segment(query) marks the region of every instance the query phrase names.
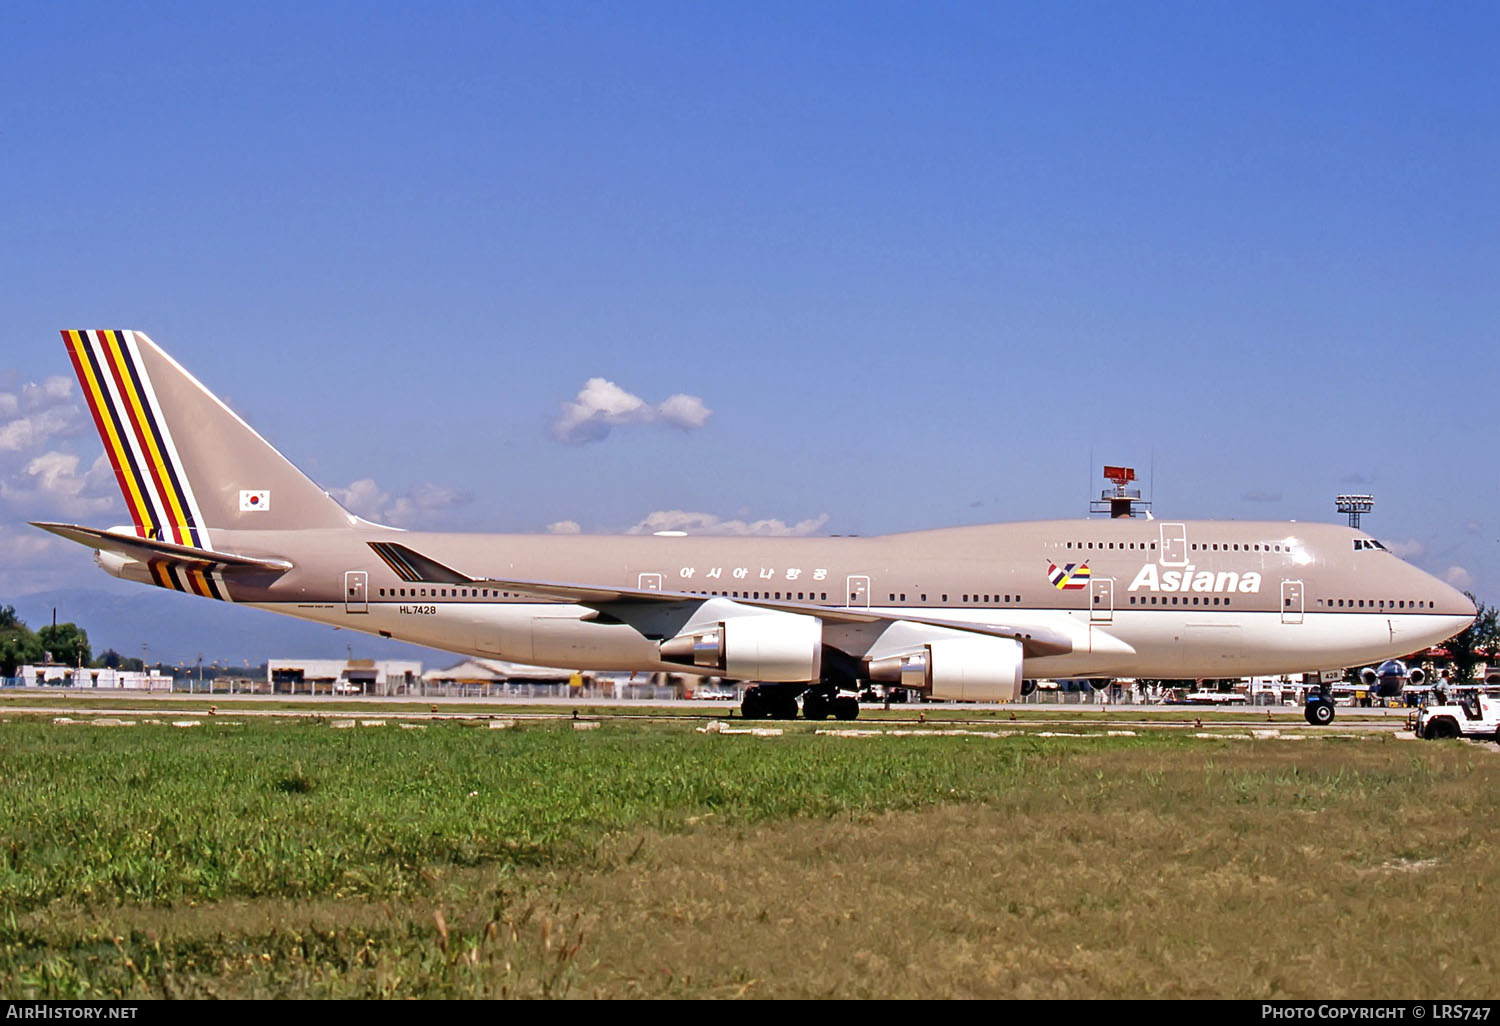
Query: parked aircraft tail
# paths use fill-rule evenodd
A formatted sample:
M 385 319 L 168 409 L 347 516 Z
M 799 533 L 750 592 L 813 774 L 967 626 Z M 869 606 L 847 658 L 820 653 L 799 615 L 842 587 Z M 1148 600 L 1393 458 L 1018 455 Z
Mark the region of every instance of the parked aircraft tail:
M 145 539 L 198 549 L 213 548 L 207 533 L 215 529 L 264 530 L 349 527 L 354 518 L 142 332 L 105 330 L 67 331 L 61 332 L 84 394 L 130 512 L 137 535 Z

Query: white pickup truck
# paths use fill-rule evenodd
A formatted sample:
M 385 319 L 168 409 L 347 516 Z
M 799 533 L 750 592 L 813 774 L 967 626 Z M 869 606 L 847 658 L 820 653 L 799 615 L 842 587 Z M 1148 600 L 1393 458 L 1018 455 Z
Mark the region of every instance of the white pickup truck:
M 1437 690 L 1419 710 L 1415 729 L 1416 737 L 1427 739 L 1441 739 L 1462 737 L 1500 740 L 1500 700 L 1476 691 L 1462 692 L 1450 698 Z

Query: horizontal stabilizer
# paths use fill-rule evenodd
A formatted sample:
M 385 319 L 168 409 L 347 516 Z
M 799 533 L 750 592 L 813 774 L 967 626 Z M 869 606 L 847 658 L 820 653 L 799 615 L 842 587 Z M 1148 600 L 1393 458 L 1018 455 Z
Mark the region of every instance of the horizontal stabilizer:
M 294 565 L 285 559 L 253 557 L 192 547 L 74 525 L 40 522 L 32 522 L 34 526 L 93 549 L 112 552 L 129 559 L 144 562 L 164 560 L 181 567 L 204 570 L 257 570 L 284 574 Z

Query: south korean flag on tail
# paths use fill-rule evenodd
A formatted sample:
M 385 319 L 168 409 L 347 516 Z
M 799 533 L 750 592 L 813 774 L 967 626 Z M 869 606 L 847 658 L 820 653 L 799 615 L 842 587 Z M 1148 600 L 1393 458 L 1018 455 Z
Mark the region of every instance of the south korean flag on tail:
M 270 490 L 240 490 L 239 508 L 240 512 L 260 512 L 270 510 Z

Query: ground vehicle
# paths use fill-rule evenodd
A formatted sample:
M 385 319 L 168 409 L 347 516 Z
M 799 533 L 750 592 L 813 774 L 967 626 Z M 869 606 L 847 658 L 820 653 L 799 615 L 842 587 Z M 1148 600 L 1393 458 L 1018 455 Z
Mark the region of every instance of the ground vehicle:
M 1426 739 L 1439 739 L 1463 737 L 1500 740 L 1500 700 L 1475 690 L 1464 690 L 1451 697 L 1439 690 L 1419 709 L 1415 730 L 1416 736 Z

